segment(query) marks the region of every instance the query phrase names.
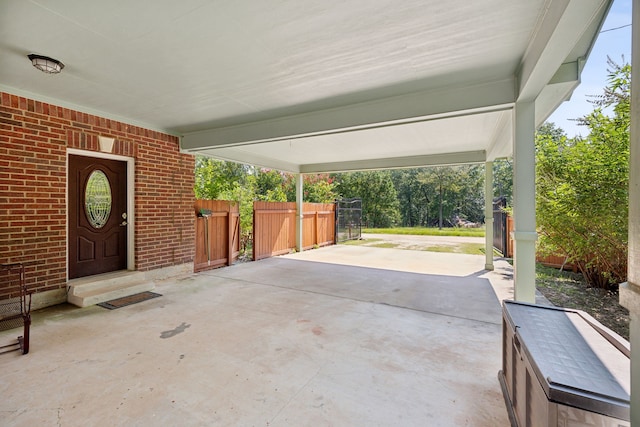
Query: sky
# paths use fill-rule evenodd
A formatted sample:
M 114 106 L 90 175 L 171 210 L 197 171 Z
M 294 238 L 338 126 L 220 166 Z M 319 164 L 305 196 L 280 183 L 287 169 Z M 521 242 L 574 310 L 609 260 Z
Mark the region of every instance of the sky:
M 615 62 L 621 64 L 623 55 L 625 63 L 631 63 L 631 19 L 632 15 L 631 8 L 632 0 L 614 0 L 612 7 L 591 52 L 581 75 L 581 83 L 574 91 L 570 100 L 563 103 L 546 121 L 554 123 L 565 131 L 568 137 L 579 135 L 585 136 L 589 133 L 586 127 L 578 125 L 573 119 L 583 116 L 592 111 L 594 107 L 588 100 L 588 95 L 597 95 L 602 93 L 602 89 L 607 85 L 607 56 L 611 57 Z M 617 29 L 613 28 L 624 27 Z

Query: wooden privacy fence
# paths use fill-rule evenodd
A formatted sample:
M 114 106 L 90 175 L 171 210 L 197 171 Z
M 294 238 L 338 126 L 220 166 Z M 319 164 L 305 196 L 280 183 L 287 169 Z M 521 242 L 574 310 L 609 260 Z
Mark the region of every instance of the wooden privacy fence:
M 567 257 L 559 254 L 554 254 L 543 256 L 536 254 L 536 262 L 548 267 L 550 267 L 577 272 L 578 268 L 576 264 L 570 263 L 567 262 Z M 514 229 L 514 220 L 510 215 L 506 215 L 506 250 L 504 254 L 505 257 L 513 257 L 514 251 L 514 243 L 511 236 Z
M 296 202 L 269 202 L 255 201 L 254 206 L 253 237 L 253 259 L 256 260 L 287 253 L 296 248 Z M 303 203 L 303 249 L 327 245 L 335 243 L 335 204 Z
M 514 229 L 514 224 L 513 217 L 507 215 L 505 220 L 506 222 L 506 231 L 507 229 L 506 236 L 506 253 L 503 255 L 512 259 L 514 252 L 514 243 L 512 237 L 512 232 Z
M 194 272 L 220 267 L 224 265 L 230 265 L 238 258 L 240 251 L 240 225 L 239 204 L 236 202 L 216 200 L 197 200 L 195 204 L 196 224 L 196 247 L 194 263 Z M 204 209 L 206 212 L 200 216 Z
M 574 272 L 578 272 L 578 266 L 575 264 L 567 262 L 567 257 L 553 254 L 545 256 L 536 255 L 536 261 L 541 264 L 545 266 L 560 269 L 566 271 L 570 270 Z
M 295 239 L 296 233 L 296 202 L 269 202 L 255 201 L 253 209 L 253 259 L 257 260 L 290 252 L 296 245 Z
M 335 243 L 335 203 L 324 204 L 320 203 L 303 203 L 303 250 L 312 248 L 316 246 L 323 246 L 330 245 Z

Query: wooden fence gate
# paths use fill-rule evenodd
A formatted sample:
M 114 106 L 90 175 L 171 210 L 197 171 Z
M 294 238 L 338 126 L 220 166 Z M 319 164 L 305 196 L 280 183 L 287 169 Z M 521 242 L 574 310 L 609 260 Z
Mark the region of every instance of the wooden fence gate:
M 197 200 L 195 204 L 196 222 L 196 247 L 194 263 L 194 272 L 206 270 L 232 264 L 239 257 L 240 249 L 240 225 L 239 204 L 236 202 L 216 200 Z
M 296 246 L 296 202 L 269 202 L 255 201 L 254 205 L 253 238 L 253 259 L 257 260 L 291 252 Z M 308 249 L 316 246 L 323 246 L 335 243 L 335 204 L 303 203 L 303 249 Z
M 335 244 L 335 203 L 324 204 L 320 203 L 303 203 L 303 250 L 329 245 Z

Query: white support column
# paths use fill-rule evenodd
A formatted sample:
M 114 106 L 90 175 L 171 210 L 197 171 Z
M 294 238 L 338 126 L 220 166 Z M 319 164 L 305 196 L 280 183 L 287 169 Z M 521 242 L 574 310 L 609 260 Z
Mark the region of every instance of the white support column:
M 303 251 L 303 174 L 297 174 L 296 177 L 296 249 L 299 253 Z
M 631 426 L 640 426 L 640 120 L 640 0 L 633 0 L 632 18 L 632 36 L 631 107 L 630 144 L 629 183 L 629 218 L 628 241 L 628 283 L 620 285 L 620 303 L 628 309 L 630 313 L 631 374 Z
M 514 248 L 514 300 L 535 303 L 535 263 L 537 234 L 536 229 L 535 198 L 535 105 L 533 101 L 517 102 L 515 108 L 514 139 Z
M 493 162 L 488 160 L 485 164 L 485 234 L 486 238 L 485 243 L 486 260 L 485 267 L 486 270 L 494 270 L 493 259 L 493 224 L 494 220 L 493 215 Z

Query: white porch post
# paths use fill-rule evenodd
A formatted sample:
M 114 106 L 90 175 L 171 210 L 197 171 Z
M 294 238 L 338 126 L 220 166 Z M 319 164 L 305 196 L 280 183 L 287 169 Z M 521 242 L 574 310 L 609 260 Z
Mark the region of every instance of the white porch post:
M 631 426 L 640 426 L 640 124 L 639 120 L 640 110 L 640 0 L 633 0 L 632 27 L 631 115 L 630 136 L 629 192 L 628 266 L 628 282 L 620 286 L 620 303 L 630 311 L 631 376 Z
M 493 162 L 488 160 L 485 164 L 485 234 L 486 238 L 485 243 L 486 260 L 485 265 L 485 270 L 494 270 L 493 259 L 493 224 L 494 220 L 493 215 Z
M 297 174 L 295 178 L 296 178 L 296 249 L 299 253 L 303 251 L 303 174 Z
M 515 107 L 514 140 L 514 268 L 514 300 L 535 303 L 535 246 L 537 238 L 536 228 L 535 197 L 535 107 L 534 101 L 517 102 Z

